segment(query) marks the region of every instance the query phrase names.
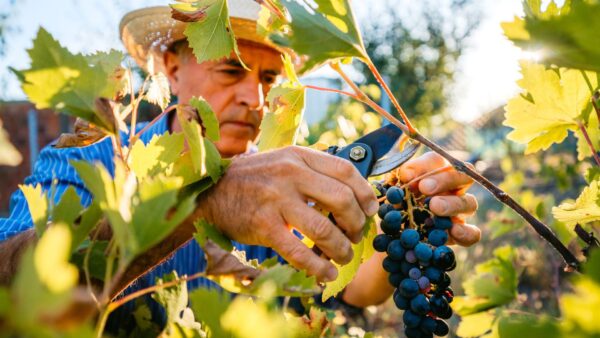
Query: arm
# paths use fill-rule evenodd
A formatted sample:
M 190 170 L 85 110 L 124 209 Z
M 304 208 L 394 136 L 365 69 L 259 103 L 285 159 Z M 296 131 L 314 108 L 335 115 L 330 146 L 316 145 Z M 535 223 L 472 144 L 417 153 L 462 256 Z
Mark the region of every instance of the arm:
M 469 246 L 479 241 L 481 233 L 477 227 L 465 223 L 464 216 L 473 214 L 477 208 L 477 202 L 473 195 L 464 193 L 472 183 L 471 179 L 465 175 L 454 170 L 436 174 L 417 182 L 411 188 L 425 195 L 434 196 L 430 203 L 430 209 L 435 215 L 452 217 L 453 226 L 450 230 L 450 238 L 454 243 L 464 246 Z M 388 274 L 382 267 L 382 262 L 387 254 L 377 252 L 366 262 L 361 265 L 354 280 L 348 285 L 342 298 L 346 303 L 360 307 L 379 304 L 383 302 L 393 293 L 394 289 L 388 281 Z M 400 169 L 400 181 L 409 182 L 414 178 L 448 164 L 442 157 L 434 153 L 426 153 L 425 155 L 407 162 Z

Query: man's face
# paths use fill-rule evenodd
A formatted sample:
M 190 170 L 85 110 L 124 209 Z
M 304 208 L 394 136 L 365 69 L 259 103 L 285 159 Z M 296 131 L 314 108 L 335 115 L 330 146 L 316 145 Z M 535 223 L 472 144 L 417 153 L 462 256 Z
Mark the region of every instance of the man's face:
M 202 97 L 211 105 L 220 123 L 220 140 L 215 144 L 223 157 L 228 157 L 245 152 L 249 143 L 255 140 L 258 135 L 260 123 L 264 112 L 266 95 L 281 73 L 283 67 L 280 53 L 265 46 L 243 41 L 238 41 L 238 45 L 243 61 L 250 70 L 245 70 L 234 55 L 227 59 L 220 61 L 211 61 L 197 64 L 195 56 L 181 57 L 169 52 L 165 57 L 165 64 L 173 93 L 177 95 L 180 103 L 188 103 L 193 96 Z

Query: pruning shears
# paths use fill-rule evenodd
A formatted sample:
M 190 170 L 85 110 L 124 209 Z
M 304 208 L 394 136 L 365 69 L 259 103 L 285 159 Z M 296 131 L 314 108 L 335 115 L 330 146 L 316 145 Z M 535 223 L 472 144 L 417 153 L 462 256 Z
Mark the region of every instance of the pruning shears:
M 404 139 L 402 130 L 393 124 L 389 124 L 363 136 L 354 142 L 342 148 L 335 146 L 330 147 L 327 151 L 328 153 L 345 159 L 351 162 L 358 170 L 364 178 L 381 175 L 397 168 L 411 158 L 418 150 L 420 144 Z

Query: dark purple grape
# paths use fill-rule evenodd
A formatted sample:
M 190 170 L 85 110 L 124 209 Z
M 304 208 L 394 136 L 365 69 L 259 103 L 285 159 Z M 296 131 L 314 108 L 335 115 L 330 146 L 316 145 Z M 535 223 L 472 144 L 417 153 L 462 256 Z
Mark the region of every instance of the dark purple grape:
M 423 290 L 424 290 L 428 289 L 431 285 L 430 281 L 429 280 L 426 276 L 421 276 L 417 281 L 418 284 L 420 289 Z
M 413 250 L 408 250 L 405 254 L 405 260 L 410 263 L 416 263 L 418 260 Z
M 403 274 L 400 272 L 395 272 L 397 273 L 392 273 L 388 275 L 388 280 L 391 285 L 395 287 L 398 287 L 400 283 L 404 278 L 404 274 Z
M 436 329 L 438 324 L 436 320 L 430 317 L 424 317 L 421 322 L 420 327 L 421 330 L 425 333 L 429 333 L 429 334 L 433 333 Z
M 403 310 L 408 310 L 410 307 L 410 300 L 407 298 L 403 296 L 397 290 L 394 292 L 393 299 L 395 304 L 398 309 Z
M 411 310 L 416 313 L 422 315 L 424 315 L 430 312 L 431 308 L 430 307 L 429 301 L 426 296 L 422 294 L 419 294 L 413 298 L 410 303 Z
M 401 203 L 404 199 L 405 195 L 403 190 L 397 187 L 393 186 L 388 189 L 386 193 L 386 197 L 389 203 L 392 204 L 397 204 Z
M 434 226 L 436 229 L 447 230 L 451 228 L 452 226 L 452 222 L 450 218 L 448 217 L 443 217 L 435 216 L 434 219 Z
M 448 239 L 448 235 L 446 231 L 438 229 L 434 229 L 429 233 L 428 238 L 429 243 L 434 246 L 438 247 L 442 246 L 446 243 Z
M 382 266 L 384 270 L 390 273 L 395 273 L 400 272 L 400 268 L 401 266 L 400 262 L 392 260 L 390 257 L 387 257 L 383 259 Z
M 378 211 L 378 217 L 379 215 L 380 219 L 384 219 L 385 215 L 389 212 L 396 209 L 390 204 L 385 203 L 380 205 Z
M 403 246 L 407 249 L 411 249 L 415 247 L 418 243 L 420 239 L 420 236 L 417 230 L 411 229 L 406 229 L 408 230 L 403 231 L 400 237 L 401 242 Z
M 414 249 L 415 255 L 419 261 L 425 262 L 429 262 L 433 255 L 433 251 L 431 247 L 427 244 L 421 242 L 416 245 Z
M 387 248 L 387 253 L 390 258 L 400 261 L 404 259 L 405 253 L 406 253 L 400 242 L 400 240 L 392 240 L 389 244 Z
M 455 264 L 455 257 L 454 253 L 450 247 L 446 246 L 440 246 L 434 250 L 433 255 L 433 261 L 434 265 L 444 270 L 445 270 L 451 267 Z
M 421 271 L 419 268 L 415 267 L 411 269 L 410 268 L 408 275 L 411 279 L 416 280 L 418 280 L 421 276 Z
M 438 336 L 444 336 L 448 335 L 449 331 L 449 328 L 446 322 L 440 319 L 439 319 L 437 320 L 436 321 L 436 327 L 433 333 Z
M 391 241 L 391 237 L 387 235 L 383 234 L 379 234 L 374 238 L 373 242 L 373 246 L 376 251 L 381 252 L 385 252 L 387 249 Z
M 438 283 L 442 277 L 443 271 L 436 267 L 427 267 L 424 272 L 424 275 L 433 283 Z
M 419 287 L 416 281 L 415 281 L 411 279 L 405 279 L 400 282 L 398 289 L 400 294 L 405 297 L 408 298 L 412 298 L 416 296 L 419 292 Z
M 403 321 L 405 326 L 409 328 L 417 328 L 422 320 L 422 316 L 419 315 L 415 313 L 410 310 L 406 310 L 403 315 Z

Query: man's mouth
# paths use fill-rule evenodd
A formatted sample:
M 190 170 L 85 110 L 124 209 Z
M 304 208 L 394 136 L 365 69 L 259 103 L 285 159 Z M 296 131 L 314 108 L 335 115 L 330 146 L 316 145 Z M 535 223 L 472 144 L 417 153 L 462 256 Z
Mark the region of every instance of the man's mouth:
M 231 127 L 245 129 L 250 129 L 254 132 L 256 130 L 256 126 L 254 124 L 246 122 L 240 121 L 225 121 L 220 124 L 220 128 L 227 127 Z

